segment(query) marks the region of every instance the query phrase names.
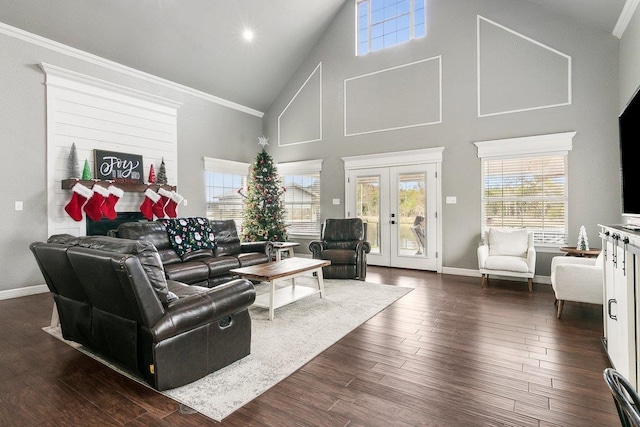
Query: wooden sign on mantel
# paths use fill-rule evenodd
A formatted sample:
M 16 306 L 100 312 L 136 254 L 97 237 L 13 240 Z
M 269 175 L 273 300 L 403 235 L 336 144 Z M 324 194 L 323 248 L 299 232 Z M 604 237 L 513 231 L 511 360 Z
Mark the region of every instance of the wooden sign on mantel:
M 135 184 L 136 183 L 144 184 L 143 167 L 143 157 L 139 155 L 100 150 L 95 149 L 94 152 L 95 178 L 101 180 L 107 180 L 119 183 Z

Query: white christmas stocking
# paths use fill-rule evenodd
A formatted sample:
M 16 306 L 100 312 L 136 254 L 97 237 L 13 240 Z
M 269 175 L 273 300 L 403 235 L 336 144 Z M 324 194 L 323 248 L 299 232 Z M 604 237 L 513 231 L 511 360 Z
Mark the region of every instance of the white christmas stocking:
M 109 195 L 109 191 L 105 188 L 97 184 L 92 187 L 93 194 L 84 206 L 84 210 L 89 218 L 94 221 L 99 221 L 102 217 L 102 211 L 101 209 L 106 197 Z
M 180 203 L 184 200 L 184 197 L 175 192 L 171 192 L 171 196 L 164 209 L 167 214 L 170 218 L 177 218 L 177 208 Z
M 156 192 L 149 188 L 147 188 L 144 194 L 145 197 L 143 202 L 140 207 L 140 212 L 144 215 L 146 219 L 151 220 L 153 219 L 153 207 L 157 201 L 159 201 L 161 197 Z
M 110 220 L 114 220 L 117 216 L 117 212 L 115 206 L 119 200 L 124 194 L 123 190 L 118 188 L 111 184 L 107 189 L 109 193 L 101 208 L 102 212 L 106 218 Z
M 93 191 L 80 183 L 76 183 L 72 188 L 72 197 L 70 201 L 65 205 L 64 210 L 68 213 L 70 217 L 76 221 L 82 221 L 82 209 L 85 204 L 93 195 Z

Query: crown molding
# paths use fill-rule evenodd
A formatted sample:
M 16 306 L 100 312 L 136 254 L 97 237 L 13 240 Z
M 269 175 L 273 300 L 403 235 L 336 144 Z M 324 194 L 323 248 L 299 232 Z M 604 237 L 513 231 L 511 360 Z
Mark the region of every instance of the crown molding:
M 620 39 L 622 36 L 633 16 L 637 7 L 640 2 L 640 0 L 626 0 L 625 4 L 612 33 L 615 36 Z
M 69 46 L 20 29 L 0 22 L 0 33 L 16 39 L 42 47 L 92 64 L 97 65 L 116 72 L 148 82 L 162 86 L 189 95 L 252 115 L 261 118 L 265 115 L 263 112 L 233 102 L 186 86 L 127 66 Z

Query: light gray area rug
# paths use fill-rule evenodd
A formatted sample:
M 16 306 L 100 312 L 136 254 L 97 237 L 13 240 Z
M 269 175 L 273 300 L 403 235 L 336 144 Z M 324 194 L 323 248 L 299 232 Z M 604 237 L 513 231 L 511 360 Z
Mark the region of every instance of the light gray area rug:
M 274 385 L 294 372 L 345 335 L 412 290 L 408 288 L 377 284 L 353 280 L 325 280 L 325 299 L 315 295 L 276 310 L 274 321 L 268 321 L 268 309 L 250 307 L 252 322 L 252 342 L 250 355 L 226 367 L 188 385 L 166 391 L 162 393 L 207 416 L 219 421 L 264 392 Z M 130 377 L 131 375 L 106 362 L 75 343 L 69 343 L 80 350 Z M 312 286 L 316 281 L 308 277 L 298 277 L 296 286 Z M 59 327 L 54 328 L 46 327 L 45 331 L 61 339 Z M 255 286 L 258 294 L 268 291 L 268 283 L 262 283 Z M 131 377 L 142 383 L 141 378 Z

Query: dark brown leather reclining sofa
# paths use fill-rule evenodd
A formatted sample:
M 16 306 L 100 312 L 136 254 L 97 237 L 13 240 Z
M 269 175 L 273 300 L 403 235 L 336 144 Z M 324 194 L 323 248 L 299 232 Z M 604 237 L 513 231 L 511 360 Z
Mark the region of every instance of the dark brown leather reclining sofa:
M 160 221 L 123 223 L 118 227 L 116 237 L 144 241 L 153 244 L 157 249 L 165 271 L 167 279 L 176 280 L 181 282 L 200 286 L 213 287 L 231 280 L 239 278 L 239 276 L 229 273 L 231 269 L 270 262 L 272 258 L 273 247 L 271 242 L 240 242 L 234 220 L 211 220 L 209 223 L 214 236 L 213 248 L 199 249 L 180 255 L 176 251 L 170 239 L 164 224 Z
M 185 385 L 234 362 L 250 353 L 251 335 L 251 320 L 247 309 L 255 301 L 255 289 L 252 283 L 243 279 L 234 280 L 211 289 L 166 279 L 158 251 L 151 243 L 102 236 L 88 237 L 76 237 L 68 235 L 54 235 L 46 243 L 34 242 L 30 246 L 57 306 L 63 337 L 82 344 L 127 370 L 136 373 L 158 391 Z

